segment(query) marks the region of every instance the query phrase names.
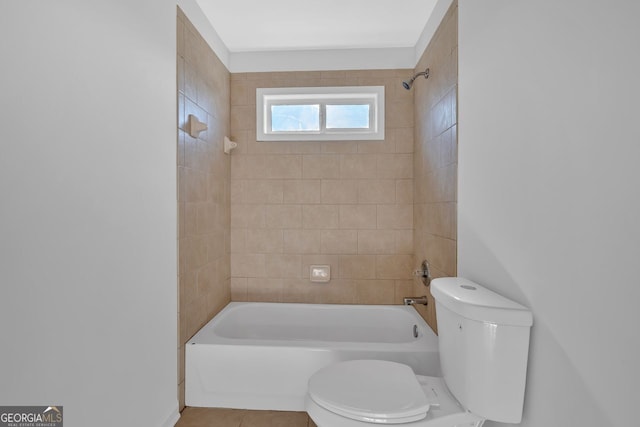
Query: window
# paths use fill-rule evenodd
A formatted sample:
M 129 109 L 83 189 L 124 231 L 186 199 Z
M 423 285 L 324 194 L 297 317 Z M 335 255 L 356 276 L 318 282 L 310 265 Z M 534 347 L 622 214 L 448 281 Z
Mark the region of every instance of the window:
M 361 87 L 320 87 L 298 88 L 260 88 L 256 89 L 257 141 L 274 141 L 379 140 L 384 139 L 384 86 L 363 86 Z

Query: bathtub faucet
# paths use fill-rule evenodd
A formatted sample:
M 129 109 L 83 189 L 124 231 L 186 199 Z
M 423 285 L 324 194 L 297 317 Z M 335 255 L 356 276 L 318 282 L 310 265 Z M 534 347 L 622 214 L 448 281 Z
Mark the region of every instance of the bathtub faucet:
M 404 305 L 409 305 L 422 304 L 426 306 L 428 302 L 427 296 L 422 296 L 418 297 L 407 297 L 403 298 L 403 301 Z

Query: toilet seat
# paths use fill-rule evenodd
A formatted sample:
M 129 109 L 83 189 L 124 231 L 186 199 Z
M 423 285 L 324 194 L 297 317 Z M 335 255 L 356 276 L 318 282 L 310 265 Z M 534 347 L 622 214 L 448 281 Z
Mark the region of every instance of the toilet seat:
M 430 404 L 413 371 L 409 366 L 394 362 L 378 360 L 354 360 L 330 365 L 315 373 L 310 379 L 308 385 L 308 396 L 319 406 L 331 412 L 350 419 L 367 423 L 394 424 L 408 423 L 424 419 L 429 409 Z

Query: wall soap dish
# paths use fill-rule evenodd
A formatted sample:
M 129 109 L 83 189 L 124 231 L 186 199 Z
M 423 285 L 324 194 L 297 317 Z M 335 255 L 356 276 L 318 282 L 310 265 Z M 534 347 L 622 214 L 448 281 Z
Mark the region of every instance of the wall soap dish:
M 187 131 L 192 138 L 198 138 L 199 134 L 203 131 L 208 129 L 206 123 L 200 122 L 196 116 L 189 114 L 188 118 L 187 127 Z
M 225 135 L 224 140 L 224 144 L 223 149 L 225 154 L 230 154 L 231 151 L 237 147 L 237 143 L 233 141 L 232 141 L 227 137 Z

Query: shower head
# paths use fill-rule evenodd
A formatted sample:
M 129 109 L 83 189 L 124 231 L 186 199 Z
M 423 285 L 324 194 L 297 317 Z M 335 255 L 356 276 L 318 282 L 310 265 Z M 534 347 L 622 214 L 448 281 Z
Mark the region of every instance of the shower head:
M 415 74 L 410 80 L 402 82 L 403 87 L 407 90 L 411 89 L 416 78 L 420 76 L 424 76 L 426 80 L 429 76 L 430 71 L 428 67 L 425 71 Z

